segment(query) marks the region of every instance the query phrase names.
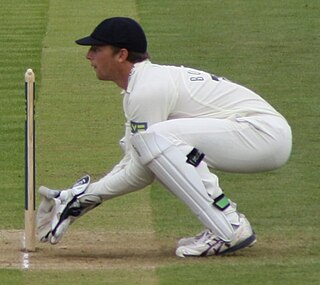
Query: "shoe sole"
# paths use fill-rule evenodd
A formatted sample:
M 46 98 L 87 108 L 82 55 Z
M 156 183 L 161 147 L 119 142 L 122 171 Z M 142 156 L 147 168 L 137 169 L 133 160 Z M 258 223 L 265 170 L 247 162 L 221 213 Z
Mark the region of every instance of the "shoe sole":
M 254 232 L 252 235 L 240 243 L 222 252 L 217 253 L 216 255 L 220 255 L 222 256 L 227 254 L 232 253 L 238 250 L 242 249 L 246 247 L 250 247 L 254 245 L 256 242 L 256 236 Z

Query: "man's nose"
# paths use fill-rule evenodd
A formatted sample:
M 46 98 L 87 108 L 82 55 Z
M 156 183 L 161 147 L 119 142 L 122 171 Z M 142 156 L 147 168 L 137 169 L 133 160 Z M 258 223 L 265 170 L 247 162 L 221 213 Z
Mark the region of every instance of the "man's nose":
M 86 55 L 86 58 L 89 60 L 93 59 L 92 58 L 92 53 L 91 49 L 89 49 Z

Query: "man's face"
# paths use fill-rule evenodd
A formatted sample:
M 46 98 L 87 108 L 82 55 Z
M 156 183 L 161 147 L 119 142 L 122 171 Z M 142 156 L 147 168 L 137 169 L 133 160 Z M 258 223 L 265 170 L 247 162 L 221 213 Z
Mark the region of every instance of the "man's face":
M 119 70 L 119 62 L 118 55 L 114 53 L 114 52 L 111 46 L 105 45 L 107 46 L 92 46 L 87 53 L 86 58 L 91 61 L 91 66 L 94 68 L 98 79 L 103 80 L 111 81 L 115 81 L 117 77 Z

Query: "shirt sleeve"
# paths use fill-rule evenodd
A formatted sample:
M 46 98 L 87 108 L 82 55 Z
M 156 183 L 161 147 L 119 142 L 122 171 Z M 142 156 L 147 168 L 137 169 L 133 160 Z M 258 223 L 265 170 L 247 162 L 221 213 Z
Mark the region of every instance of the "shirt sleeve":
M 131 132 L 134 133 L 140 130 L 144 130 L 156 123 L 167 120 L 169 116 L 175 105 L 177 94 L 175 87 L 170 78 L 168 78 L 163 82 L 158 80 L 155 82 L 147 82 L 136 87 L 130 94 L 126 95 L 129 96 L 127 108 L 127 118 L 131 125 Z

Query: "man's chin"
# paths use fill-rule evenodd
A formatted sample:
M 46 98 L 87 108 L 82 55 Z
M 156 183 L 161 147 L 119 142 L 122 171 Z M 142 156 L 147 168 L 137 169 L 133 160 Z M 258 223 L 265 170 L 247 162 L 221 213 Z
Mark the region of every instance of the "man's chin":
M 100 74 L 96 73 L 96 75 L 97 79 L 101 80 L 105 80 L 103 76 Z

